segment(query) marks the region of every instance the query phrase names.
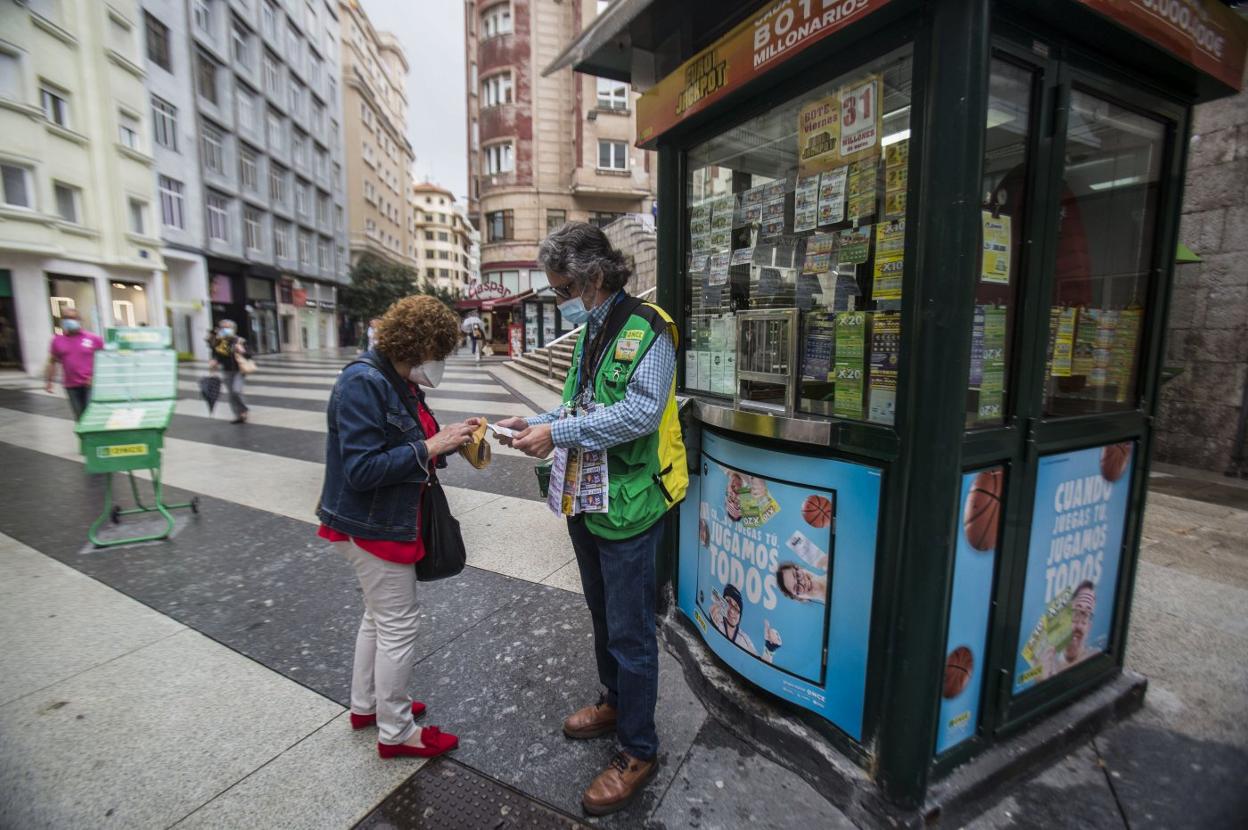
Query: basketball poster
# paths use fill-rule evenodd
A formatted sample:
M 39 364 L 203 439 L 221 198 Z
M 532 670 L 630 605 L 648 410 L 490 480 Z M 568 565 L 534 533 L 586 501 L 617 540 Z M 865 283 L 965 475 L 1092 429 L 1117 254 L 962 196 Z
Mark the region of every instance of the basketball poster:
M 1018 694 L 1108 648 L 1122 550 L 1135 445 L 1130 441 L 1044 457 L 1040 459 L 1031 529 L 1013 692 Z
M 696 624 L 709 648 L 746 679 L 773 693 L 824 716 L 855 737 L 860 737 L 879 504 L 880 470 L 861 465 L 757 449 L 707 432 L 703 434 L 703 454 L 686 500 L 682 505 L 678 597 L 680 609 Z
M 994 571 L 1002 521 L 1004 469 L 999 466 L 992 469 L 965 473 L 962 483 L 959 533 L 957 539 L 949 614 L 945 664 L 941 695 L 940 717 L 935 752 L 939 755 L 975 734 L 983 684 L 984 659 L 992 598 Z

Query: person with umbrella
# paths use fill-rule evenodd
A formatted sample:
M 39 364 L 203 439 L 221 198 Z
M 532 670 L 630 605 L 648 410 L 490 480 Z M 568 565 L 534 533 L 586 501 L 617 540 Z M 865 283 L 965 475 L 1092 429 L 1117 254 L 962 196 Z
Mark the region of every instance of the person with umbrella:
M 460 328 L 468 335 L 471 341 L 472 352 L 475 356 L 477 364 L 481 362 L 481 349 L 478 343 L 484 339 L 483 323 L 480 318 L 475 315 L 471 315 L 465 318 Z
M 224 319 L 219 321 L 216 334 L 208 336 L 211 355 L 209 366 L 210 370 L 221 369 L 225 376 L 225 385 L 229 393 L 229 403 L 235 417 L 230 423 L 241 424 L 247 422 L 248 408 L 243 393 L 245 377 L 239 363 L 240 358 L 246 360 L 249 356 L 245 341 L 237 335 L 237 326 L 232 320 Z
M 214 371 L 201 379 L 200 384 L 201 395 L 207 404 L 209 416 L 211 416 L 219 398 L 222 384 L 220 377 Z

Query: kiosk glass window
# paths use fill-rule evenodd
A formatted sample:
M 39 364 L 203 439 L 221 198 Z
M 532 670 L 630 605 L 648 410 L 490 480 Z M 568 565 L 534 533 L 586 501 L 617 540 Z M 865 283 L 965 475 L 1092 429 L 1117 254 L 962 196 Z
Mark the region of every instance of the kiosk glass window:
M 1064 175 L 1061 190 L 1054 282 L 1045 377 L 1045 414 L 1063 416 L 1132 409 L 1136 407 L 1140 344 L 1150 276 L 1153 266 L 1161 172 L 1166 140 L 1166 124 L 1077 89 L 1072 92 L 1066 134 Z
M 996 426 L 1005 421 L 1011 339 L 1014 331 L 1015 300 L 1021 279 L 1026 197 L 1025 189 L 1030 171 L 1031 114 L 1035 72 L 996 58 L 991 63 L 988 109 L 986 113 L 981 216 L 981 247 L 975 291 L 971 355 L 966 402 L 966 427 L 973 428 Z
M 893 422 L 897 380 L 906 206 L 912 61 L 908 47 L 837 77 L 689 150 L 686 201 L 686 275 L 691 311 L 686 327 L 685 386 L 688 390 L 734 397 L 738 406 L 786 414 L 796 411 L 884 423 Z

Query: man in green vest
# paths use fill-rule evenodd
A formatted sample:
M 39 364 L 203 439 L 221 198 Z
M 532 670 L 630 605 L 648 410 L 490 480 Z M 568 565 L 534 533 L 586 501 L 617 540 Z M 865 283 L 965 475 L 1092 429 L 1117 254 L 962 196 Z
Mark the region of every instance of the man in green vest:
M 655 617 L 655 558 L 667 512 L 684 497 L 688 476 L 674 394 L 677 328 L 662 309 L 629 296 L 623 288 L 632 273 L 622 254 L 613 248 L 598 226 L 568 222 L 541 243 L 538 258 L 558 298 L 563 318 L 583 326 L 565 384 L 562 407 L 544 415 L 503 420 L 499 425 L 520 431 L 512 445 L 531 456 L 544 458 L 558 447 L 585 461 L 584 453 L 606 452 L 606 511 L 573 514 L 567 521 L 592 622 L 599 680 L 604 690 L 596 703 L 567 716 L 562 727 L 567 738 L 590 739 L 615 733 L 620 749 L 582 795 L 583 808 L 592 815 L 604 815 L 625 807 L 639 793 L 656 768 L 658 741 L 654 719 L 658 682 L 658 652 Z

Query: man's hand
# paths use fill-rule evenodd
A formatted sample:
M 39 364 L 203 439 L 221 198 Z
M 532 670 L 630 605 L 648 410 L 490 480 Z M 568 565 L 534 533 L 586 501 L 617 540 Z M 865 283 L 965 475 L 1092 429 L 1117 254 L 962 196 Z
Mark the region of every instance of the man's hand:
M 497 426 L 513 430 L 518 433 L 524 432 L 528 427 L 527 421 L 522 417 L 510 417 L 503 420 L 496 422 Z M 513 439 L 496 433 L 495 438 L 498 442 L 504 446 L 513 446 Z
M 539 424 L 525 430 L 512 441 L 513 446 L 528 455 L 535 458 L 544 458 L 551 454 L 554 448 L 550 424 Z

